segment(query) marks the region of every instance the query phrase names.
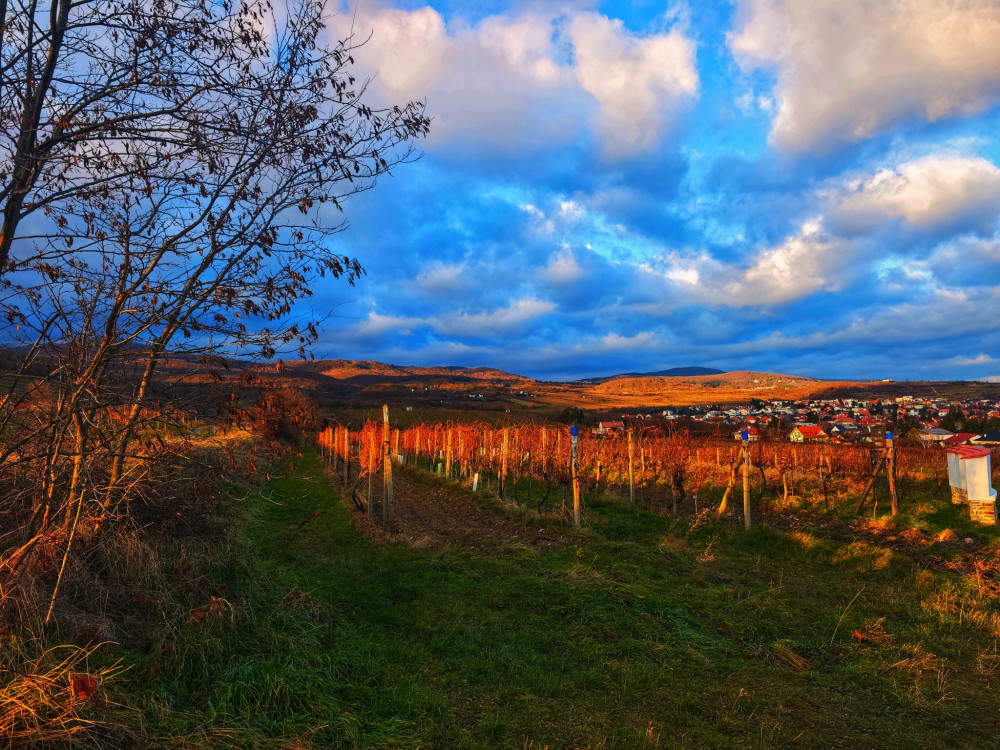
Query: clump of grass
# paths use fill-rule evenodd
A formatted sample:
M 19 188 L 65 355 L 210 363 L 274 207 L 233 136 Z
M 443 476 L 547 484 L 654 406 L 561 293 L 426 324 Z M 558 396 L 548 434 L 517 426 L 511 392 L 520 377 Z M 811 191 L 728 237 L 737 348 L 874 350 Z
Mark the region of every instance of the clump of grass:
M 32 743 L 51 743 L 68 744 L 79 737 L 106 726 L 109 722 L 98 717 L 99 707 L 106 701 L 106 685 L 125 669 L 120 662 L 91 669 L 88 664 L 90 657 L 101 645 L 84 648 L 69 644 L 46 649 L 36 658 L 29 657 L 23 645 L 21 650 L 5 649 L 0 667 L 0 737 L 12 745 Z
M 810 660 L 799 654 L 792 648 L 790 643 L 786 640 L 780 640 L 771 645 L 771 655 L 774 662 L 789 667 L 797 672 L 805 672 L 811 670 L 813 666 Z

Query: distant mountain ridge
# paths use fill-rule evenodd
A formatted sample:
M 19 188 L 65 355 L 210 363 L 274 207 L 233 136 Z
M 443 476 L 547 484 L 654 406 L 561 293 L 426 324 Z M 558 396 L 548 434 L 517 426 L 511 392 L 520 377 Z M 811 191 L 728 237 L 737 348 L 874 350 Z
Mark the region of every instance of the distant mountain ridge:
M 688 377 L 697 376 L 720 375 L 726 372 L 718 369 L 695 366 L 679 367 L 653 372 L 643 373 L 625 373 L 595 378 L 587 378 L 578 380 L 574 382 L 598 384 L 625 378 L 677 377 Z
M 438 366 L 426 367 L 402 366 L 367 360 L 352 360 L 328 359 L 324 360 L 286 362 L 286 366 L 292 371 L 309 371 L 338 380 L 344 380 L 357 377 L 376 378 L 453 377 L 475 380 L 530 381 L 527 377 L 487 367 Z

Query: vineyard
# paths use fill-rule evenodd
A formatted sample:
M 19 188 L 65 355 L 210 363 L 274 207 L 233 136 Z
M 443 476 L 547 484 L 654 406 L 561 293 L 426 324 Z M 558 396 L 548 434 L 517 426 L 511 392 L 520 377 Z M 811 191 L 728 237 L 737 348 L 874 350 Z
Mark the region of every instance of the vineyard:
M 585 492 L 600 488 L 646 505 L 651 511 L 700 511 L 713 502 L 721 515 L 733 506 L 733 492 L 738 492 L 744 470 L 752 499 L 784 505 L 799 504 L 819 510 L 854 508 L 857 513 L 870 499 L 876 505 L 890 487 L 903 504 L 918 482 L 936 482 L 936 493 L 947 492 L 947 467 L 941 450 L 896 445 L 892 452 L 891 471 L 886 470 L 887 443 L 847 444 L 795 444 L 787 442 L 752 442 L 747 445 L 748 462 L 739 441 L 694 436 L 686 432 L 645 429 L 600 435 L 581 431 L 577 441 L 578 478 Z M 368 480 L 367 505 L 372 505 L 372 478 L 385 471 L 386 459 L 451 479 L 491 487 L 500 498 L 542 511 L 557 510 L 566 512 L 566 497 L 572 482 L 572 441 L 569 426 L 522 425 L 499 428 L 483 424 L 422 424 L 399 430 L 368 420 L 360 430 L 334 425 L 316 435 L 316 444 L 326 461 L 338 467 L 346 482 L 353 476 L 355 489 L 362 489 Z

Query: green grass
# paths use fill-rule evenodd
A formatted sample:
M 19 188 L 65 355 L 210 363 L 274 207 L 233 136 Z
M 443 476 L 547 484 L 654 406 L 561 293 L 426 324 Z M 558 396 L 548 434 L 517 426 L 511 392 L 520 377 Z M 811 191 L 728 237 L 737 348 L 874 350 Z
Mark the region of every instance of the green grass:
M 731 523 L 670 520 L 602 497 L 587 497 L 587 531 L 579 546 L 549 551 L 512 547 L 491 555 L 463 549 L 440 551 L 372 547 L 354 528 L 314 457 L 307 455 L 233 516 L 233 542 L 208 574 L 234 608 L 195 622 L 172 623 L 176 652 L 164 654 L 162 644 L 129 656 L 139 664 L 117 684 L 118 697 L 133 707 L 126 721 L 151 746 L 316 747 L 453 748 L 911 748 L 1000 747 L 998 702 L 990 686 L 999 675 L 994 601 L 980 597 L 974 584 L 947 573 L 927 573 L 906 558 L 876 548 L 759 528 L 745 534 Z

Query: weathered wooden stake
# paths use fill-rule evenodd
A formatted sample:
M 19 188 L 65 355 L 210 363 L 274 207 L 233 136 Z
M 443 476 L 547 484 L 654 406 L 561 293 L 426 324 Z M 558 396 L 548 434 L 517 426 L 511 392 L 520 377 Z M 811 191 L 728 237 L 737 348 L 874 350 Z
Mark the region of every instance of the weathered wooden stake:
M 388 405 L 383 405 L 383 483 L 384 487 L 383 510 L 383 527 L 391 533 L 394 529 L 392 466 L 390 450 L 389 432 L 390 430 Z
M 886 468 L 891 498 L 891 512 L 894 517 L 898 512 L 898 504 L 895 480 L 895 454 L 893 436 L 891 432 L 886 432 Z
M 466 461 L 466 449 L 464 443 L 464 432 L 459 434 L 459 441 L 460 465 L 459 470 L 460 478 L 467 476 L 468 469 L 468 465 Z
M 368 452 L 366 458 L 372 465 L 368 467 L 368 508 L 369 516 L 374 519 L 373 485 L 373 481 L 375 453 L 375 431 L 373 428 L 369 434 Z
M 574 524 L 578 529 L 581 525 L 580 496 L 580 489 L 578 459 L 578 430 L 575 424 L 571 428 L 571 473 L 573 494 L 574 512 Z
M 750 458 L 748 434 L 748 430 L 744 429 L 742 434 L 743 442 L 743 456 L 744 460 L 743 467 L 743 485 L 744 507 L 745 528 L 748 532 L 752 526 L 751 518 L 751 514 L 749 484 Z
M 349 482 L 350 466 L 350 452 L 349 429 L 345 426 L 343 430 L 344 462 L 344 484 L 346 488 Z
M 508 428 L 504 428 L 502 435 L 501 460 L 501 471 L 498 480 L 498 495 L 502 501 L 506 501 L 506 487 L 508 464 L 508 454 L 509 432 Z
M 629 492 L 630 502 L 634 504 L 635 500 L 634 485 L 634 436 L 632 428 L 629 428 L 628 433 L 628 468 Z
M 445 476 L 450 479 L 451 475 L 452 447 L 452 431 L 450 428 L 447 432 L 446 449 L 445 472 Z

